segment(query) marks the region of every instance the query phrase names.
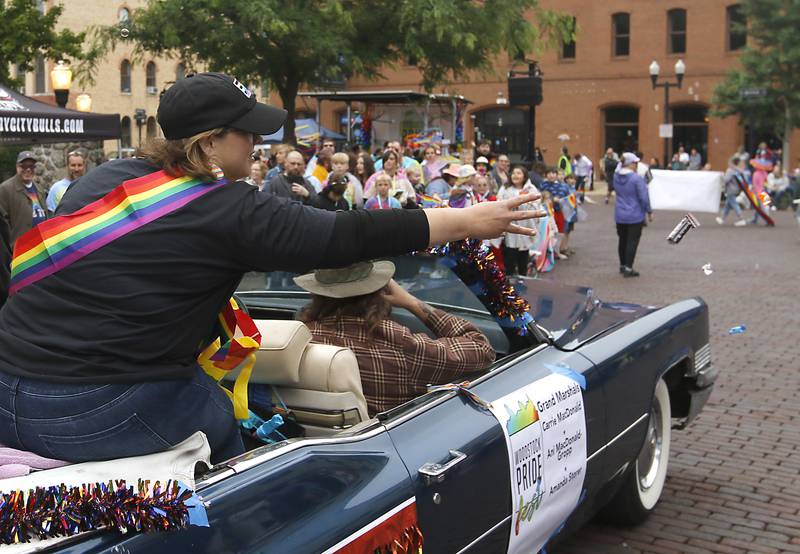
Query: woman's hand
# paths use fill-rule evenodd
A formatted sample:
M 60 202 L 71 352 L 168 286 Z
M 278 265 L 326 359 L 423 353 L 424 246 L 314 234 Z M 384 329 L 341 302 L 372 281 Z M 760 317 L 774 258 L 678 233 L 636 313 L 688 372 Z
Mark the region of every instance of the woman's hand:
M 465 209 L 432 209 L 424 210 L 429 222 L 431 246 L 462 239 L 469 237 L 477 239 L 490 239 L 498 237 L 504 233 L 512 233 L 533 236 L 536 230 L 519 226 L 514 222 L 528 219 L 546 217 L 546 211 L 524 210 L 518 208 L 524 204 L 541 199 L 541 195 L 537 193 L 519 195 L 515 198 L 502 201 L 480 203 Z

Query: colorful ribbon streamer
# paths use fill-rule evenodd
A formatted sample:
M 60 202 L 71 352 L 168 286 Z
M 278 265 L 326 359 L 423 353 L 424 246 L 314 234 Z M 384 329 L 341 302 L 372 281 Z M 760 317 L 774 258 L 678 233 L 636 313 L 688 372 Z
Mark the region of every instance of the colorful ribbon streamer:
M 0 494 L 0 543 L 9 545 L 28 542 L 33 538 L 43 539 L 70 536 L 90 530 L 104 528 L 117 529 L 120 533 L 135 532 L 164 531 L 184 528 L 190 525 L 208 526 L 208 518 L 202 501 L 187 486 L 175 481 L 167 481 L 164 487 L 157 481 L 151 486 L 150 481 L 139 480 L 137 486 L 129 486 L 123 480 L 68 487 L 64 485 L 37 488 L 26 491 L 18 490 Z
M 223 334 L 206 347 L 198 358 L 198 363 L 208 375 L 219 383 L 231 371 L 241 365 L 241 370 L 234 383 L 233 392 L 219 384 L 232 401 L 236 419 L 245 420 L 249 419 L 248 400 L 248 384 L 255 362 L 255 352 L 259 349 L 262 337 L 254 321 L 240 309 L 235 300 L 230 299 L 228 304 L 218 317 Z
M 491 249 L 479 240 L 473 239 L 467 239 L 432 248 L 428 252 L 435 255 L 442 256 L 443 260 L 475 294 L 502 327 L 513 328 L 518 335 L 525 335 L 529 332 L 528 325 L 533 323 L 529 303 L 523 297 L 519 296 L 498 264 Z

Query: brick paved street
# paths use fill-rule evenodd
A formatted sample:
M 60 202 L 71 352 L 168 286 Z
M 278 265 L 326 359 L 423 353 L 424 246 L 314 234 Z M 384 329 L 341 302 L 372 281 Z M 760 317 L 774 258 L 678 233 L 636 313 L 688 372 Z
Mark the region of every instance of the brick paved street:
M 674 432 L 667 484 L 660 502 L 651 518 L 638 528 L 626 529 L 592 523 L 552 551 L 561 554 L 593 553 L 752 552 L 800 552 L 800 339 L 800 229 L 790 212 L 776 213 L 777 228 L 749 227 L 717 226 L 711 214 L 697 214 L 703 227 L 690 231 L 679 245 L 670 245 L 665 238 L 683 214 L 657 211 L 655 222 L 645 229 L 635 266 L 642 274 L 638 279 L 624 279 L 617 272 L 616 239 L 611 205 L 588 205 L 590 220 L 578 226 L 571 243 L 578 253 L 571 260 L 560 262 L 547 279 L 592 286 L 603 300 L 649 303 L 667 303 L 691 296 L 701 296 L 710 305 L 712 361 L 722 372 L 708 406 L 688 430 Z M 730 336 L 726 330 L 738 324 L 747 324 L 746 334 Z M 715 271 L 707 277 L 700 267 L 709 262 Z

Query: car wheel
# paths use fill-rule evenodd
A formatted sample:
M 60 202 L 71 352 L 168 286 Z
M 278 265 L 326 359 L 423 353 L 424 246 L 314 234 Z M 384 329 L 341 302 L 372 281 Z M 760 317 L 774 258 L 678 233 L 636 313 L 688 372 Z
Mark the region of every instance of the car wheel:
M 661 378 L 656 387 L 644 443 L 637 457 L 626 472 L 620 489 L 602 514 L 610 521 L 625 525 L 634 525 L 643 522 L 653 510 L 661 495 L 665 484 L 670 450 L 671 428 L 671 413 L 668 388 Z

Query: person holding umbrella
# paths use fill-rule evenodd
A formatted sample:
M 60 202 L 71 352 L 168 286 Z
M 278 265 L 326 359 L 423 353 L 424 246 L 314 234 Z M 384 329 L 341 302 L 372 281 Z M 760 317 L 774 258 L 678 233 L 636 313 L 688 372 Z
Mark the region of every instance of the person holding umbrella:
M 532 233 L 514 223 L 543 214 L 516 208 L 537 198 L 528 194 L 506 202 L 487 202 L 462 210 L 403 210 L 328 212 L 262 192 L 241 180 L 247 176 L 255 142 L 281 128 L 287 112 L 257 102 L 254 94 L 237 79 L 220 73 L 200 73 L 175 82 L 162 97 L 157 116 L 165 138 L 151 141 L 138 157 L 104 163 L 73 184 L 59 207 L 59 215 L 18 239 L 7 301 L 0 313 L 0 444 L 71 462 L 138 456 L 171 448 L 199 430 L 206 434 L 215 464 L 243 453 L 244 448 L 230 399 L 198 363 L 198 354 L 206 355 L 219 313 L 233 316 L 237 329 L 254 326 L 228 301 L 247 271 L 298 271 L 346 266 L 355 262 L 399 254 L 469 237 L 488 238 L 505 233 Z M 81 249 L 62 250 L 71 237 L 81 241 Z M 238 347 L 256 342 L 257 331 Z

